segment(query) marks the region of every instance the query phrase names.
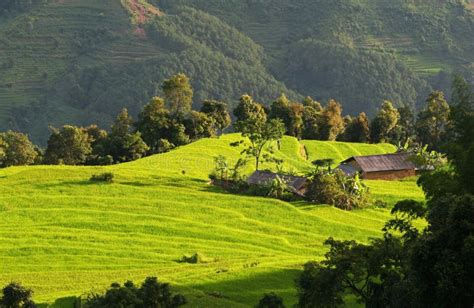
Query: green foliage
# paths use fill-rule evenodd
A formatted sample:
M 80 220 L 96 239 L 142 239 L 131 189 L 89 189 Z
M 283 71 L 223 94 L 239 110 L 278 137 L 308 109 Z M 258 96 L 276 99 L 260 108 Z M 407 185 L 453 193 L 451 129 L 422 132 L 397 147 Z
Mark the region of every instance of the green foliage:
M 431 148 L 436 149 L 440 149 L 440 147 L 443 143 L 443 139 L 450 124 L 449 122 L 450 108 L 442 92 L 436 91 L 428 95 L 426 108 L 419 113 L 416 125 L 417 131 L 417 136 L 420 142 L 430 145 Z
M 344 122 L 342 116 L 342 106 L 337 102 L 331 99 L 325 107 L 322 113 L 322 122 L 320 130 L 320 139 L 325 140 L 334 141 L 344 130 Z
M 126 107 L 134 117 L 151 97 L 163 94 L 160 84 L 170 76 L 183 72 L 193 80 L 195 102 L 197 106 L 206 99 L 212 98 L 233 104 L 241 94 L 247 92 L 262 102 L 269 102 L 281 93 L 287 93 L 291 100 L 301 99 L 304 93 L 321 100 L 335 99 L 343 104 L 346 111 L 354 115 L 364 110 L 371 117 L 376 111 L 376 103 L 388 98 L 396 105 L 422 106 L 424 97 L 432 88 L 446 84 L 450 71 L 461 71 L 470 77 L 473 45 L 470 35 L 473 30 L 472 12 L 458 2 L 436 1 L 409 3 L 402 1 L 301 1 L 295 4 L 280 0 L 258 2 L 184 0 L 151 2 L 146 7 L 161 9 L 167 13 L 156 17 L 148 11 L 146 25 L 129 24 L 131 19 L 119 0 L 88 0 L 66 2 L 15 0 L 27 10 L 2 11 L 0 36 L 3 48 L 0 54 L 0 117 L 3 130 L 12 129 L 27 132 L 34 141 L 45 145 L 48 134 L 47 123 L 59 127 L 67 123 L 82 125 L 91 121 L 107 128 L 121 107 Z M 11 1 L 2 1 L 4 9 L 13 5 Z
M 215 166 L 210 176 L 211 178 L 228 183 L 228 182 L 232 182 L 237 184 L 243 180 L 244 176 L 243 171 L 247 164 L 247 160 L 239 158 L 233 166 L 231 165 L 226 157 L 222 155 L 215 157 L 214 160 Z
M 142 140 L 140 132 L 131 132 L 132 119 L 129 115 L 127 109 L 123 109 L 119 114 L 115 122 L 111 128 L 111 132 L 108 137 L 107 142 L 107 153 L 112 156 L 116 163 L 136 160 L 144 156 L 149 149 L 146 143 Z
M 191 111 L 193 96 L 193 91 L 188 77 L 185 74 L 181 73 L 171 77 L 163 82 L 162 89 L 171 114 L 176 115 L 185 115 Z
M 317 263 L 308 263 L 298 282 L 300 306 L 323 307 L 339 305 L 343 303 L 343 296 L 348 293 L 357 297 L 359 301 L 370 307 L 460 307 L 469 306 L 474 300 L 474 286 L 469 279 L 474 273 L 474 262 L 472 258 L 474 231 L 474 198 L 472 194 L 472 182 L 465 182 L 463 177 L 467 175 L 472 176 L 472 169 L 465 171 L 466 161 L 454 159 L 449 166 L 421 176 L 419 182 L 426 194 L 427 200 L 426 204 L 412 200 L 399 201 L 391 211 L 396 216 L 385 225 L 383 239 L 372 240 L 370 245 L 360 244 L 354 241 L 337 241 L 330 239 L 326 242 L 331 248 L 324 261 Z M 462 149 L 468 153 L 472 145 L 472 136 L 467 138 L 461 134 L 451 140 L 450 144 L 456 151 L 448 152 L 448 157 Z M 453 123 L 455 132 L 468 132 L 470 127 L 458 127 L 465 121 L 472 120 L 468 108 L 461 112 L 452 114 L 452 118 L 458 120 Z M 424 218 L 428 221 L 428 226 L 422 230 L 414 225 L 415 221 Z M 425 146 L 422 154 L 427 155 Z M 471 96 L 463 94 L 464 98 Z M 471 103 L 466 101 L 466 107 Z
M 246 155 L 247 157 L 251 157 L 255 159 L 255 170 L 258 170 L 260 165 L 260 161 L 263 155 L 265 159 L 270 160 L 274 157 L 269 153 L 264 154 L 264 151 L 271 142 L 278 141 L 283 137 L 285 130 L 284 123 L 278 119 L 273 119 L 263 122 L 259 120 L 255 121 L 252 118 L 244 122 L 239 122 L 239 127 L 243 137 L 247 137 L 251 143 L 240 153 Z
M 400 118 L 400 115 L 398 111 L 392 104 L 390 101 L 384 101 L 377 115 L 372 122 L 370 130 L 371 132 L 371 138 L 372 142 L 380 143 L 381 142 L 387 142 L 391 133 L 395 129 Z
M 52 133 L 48 141 L 48 145 L 45 153 L 44 162 L 47 164 L 55 164 L 78 165 L 85 163 L 88 155 L 92 153 L 91 141 L 89 136 L 82 128 L 66 125 L 59 130 L 55 128 L 51 128 Z
M 171 125 L 169 110 L 165 108 L 164 100 L 159 97 L 155 97 L 146 105 L 145 105 L 142 111 L 139 115 L 136 125 L 137 130 L 141 132 L 141 136 L 145 142 L 150 148 L 150 153 L 157 153 L 161 151 L 159 146 L 160 140 L 165 140 L 168 135 L 168 132 Z
M 266 293 L 255 307 L 258 308 L 285 308 L 285 306 L 282 298 L 274 293 L 268 293 L 267 295 Z
M 351 177 L 345 176 L 340 170 L 330 171 L 321 171 L 318 169 L 311 173 L 309 178 L 310 182 L 305 196 L 310 202 L 314 202 L 320 204 L 329 204 L 345 210 L 352 210 L 356 208 L 361 208 L 367 205 L 368 189 L 364 183 L 359 179 L 358 175 Z
M 209 116 L 213 121 L 213 129 L 218 133 L 222 134 L 223 130 L 231 125 L 231 117 L 229 113 L 227 104 L 225 103 L 213 100 L 205 100 L 200 110 L 203 113 Z
M 38 151 L 29 139 L 27 135 L 17 132 L 9 131 L 5 133 L 0 133 L 0 167 L 7 167 L 14 166 L 29 165 L 33 164 L 36 160 L 38 156 Z
M 186 304 L 186 299 L 180 294 L 173 295 L 170 289 L 170 285 L 166 283 L 160 283 L 156 277 L 147 277 L 140 287 L 135 286 L 132 281 L 128 281 L 122 286 L 118 283 L 113 283 L 104 295 L 94 294 L 90 295 L 87 299 L 85 306 L 89 308 L 122 307 L 140 308 L 141 307 L 155 307 L 172 308 L 181 306 Z
M 198 253 L 196 253 L 190 256 L 184 256 L 178 261 L 182 263 L 196 264 L 207 263 L 211 261 L 211 260 L 202 254 Z
M 37 307 L 31 298 L 33 293 L 32 290 L 26 288 L 17 283 L 13 282 L 5 286 L 2 290 L 2 296 L 0 299 L 0 307 L 5 308 L 33 308 Z
M 367 143 L 370 139 L 370 132 L 369 121 L 367 116 L 363 111 L 359 116 L 355 118 L 351 118 L 345 129 L 344 133 L 340 139 L 344 141 L 353 142 Z
M 96 174 L 98 175 L 93 175 L 90 179 L 91 182 L 99 182 L 112 183 L 114 178 L 114 174 L 110 172 L 106 172 L 108 173 Z

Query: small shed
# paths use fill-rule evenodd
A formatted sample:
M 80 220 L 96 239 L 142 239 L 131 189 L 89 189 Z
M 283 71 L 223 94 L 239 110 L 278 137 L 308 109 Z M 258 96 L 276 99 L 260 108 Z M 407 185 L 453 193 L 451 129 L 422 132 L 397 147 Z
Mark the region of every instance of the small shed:
M 291 191 L 295 194 L 303 197 L 306 193 L 308 181 L 306 177 L 287 175 L 275 173 L 268 171 L 256 171 L 247 179 L 247 183 L 251 185 L 266 185 L 278 178 L 279 178 L 286 182 Z
M 337 168 L 341 170 L 347 175 L 354 175 L 355 173 L 359 173 L 363 179 L 378 180 L 392 180 L 415 176 L 419 170 L 415 164 L 411 159 L 412 153 L 399 153 L 378 155 L 362 156 L 354 156 L 342 162 Z

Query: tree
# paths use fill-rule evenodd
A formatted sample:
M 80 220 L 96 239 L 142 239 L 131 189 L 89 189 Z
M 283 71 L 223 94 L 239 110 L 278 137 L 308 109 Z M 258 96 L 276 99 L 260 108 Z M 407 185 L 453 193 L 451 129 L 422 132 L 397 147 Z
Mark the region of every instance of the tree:
M 119 114 L 111 128 L 111 132 L 108 137 L 107 144 L 107 150 L 116 163 L 131 161 L 138 159 L 144 156 L 149 149 L 146 143 L 142 140 L 140 132 L 132 132 L 131 127 L 133 122 L 131 117 L 129 115 L 127 109 L 123 109 Z
M 86 165 L 109 165 L 113 163 L 113 157 L 107 153 L 107 145 L 108 135 L 107 131 L 101 129 L 96 125 L 91 125 L 83 129 L 88 135 L 90 139 L 92 150 L 91 154 L 88 155 L 86 161 Z
M 215 124 L 214 119 L 207 114 L 202 112 L 191 111 L 188 118 L 185 122 L 186 130 L 191 139 L 195 140 L 206 137 L 214 137 L 217 133 L 215 129 L 216 128 Z
M 11 308 L 32 308 L 36 307 L 35 303 L 31 299 L 33 292 L 29 289 L 22 286 L 18 283 L 12 282 L 3 288 L 2 293 L 2 297 L 0 300 L 0 307 Z
M 92 294 L 87 298 L 85 306 L 89 308 L 124 307 L 137 308 L 145 307 L 150 308 L 174 308 L 186 304 L 186 300 L 185 297 L 179 294 L 173 295 L 169 284 L 159 282 L 156 277 L 147 277 L 140 287 L 135 286 L 134 282 L 128 281 L 122 286 L 118 283 L 113 283 L 110 289 L 107 290 L 105 294 Z
M 38 153 L 33 143 L 29 139 L 27 135 L 17 132 L 9 131 L 5 133 L 0 133 L 0 167 L 18 166 L 25 165 L 29 165 L 33 164 L 38 156 Z
M 265 294 L 264 296 L 259 302 L 256 306 L 256 308 L 285 308 L 285 306 L 282 298 L 274 293 L 268 293 L 270 294 Z
M 370 129 L 371 133 L 371 141 L 375 143 L 385 142 L 389 142 L 389 136 L 392 131 L 396 126 L 399 120 L 400 115 L 396 108 L 395 109 L 390 101 L 383 101 L 381 108 L 376 116 L 372 121 Z
M 474 301 L 474 285 L 471 278 L 474 274 L 474 200 L 472 180 L 473 139 L 472 132 L 473 114 L 470 110 L 472 102 L 466 102 L 466 112 L 457 113 L 457 121 L 453 121 L 453 129 L 457 132 L 449 144 L 448 158 L 452 158 L 450 165 L 432 172 L 422 174 L 418 182 L 423 189 L 427 200 L 426 204 L 412 200 L 399 201 L 391 211 L 395 218 L 385 224 L 383 238 L 374 240 L 368 245 L 359 244 L 354 241 L 336 241 L 330 238 L 327 242 L 331 247 L 324 261 L 319 263 L 309 262 L 298 282 L 300 307 L 331 307 L 343 304 L 343 296 L 349 293 L 369 307 L 470 307 Z M 427 227 L 421 230 L 414 225 L 414 221 L 423 218 L 428 222 Z
M 152 154 L 160 152 L 159 144 L 161 140 L 169 139 L 169 130 L 172 123 L 169 110 L 166 109 L 164 100 L 159 97 L 153 97 L 151 101 L 146 105 L 144 107 L 138 118 L 136 125 L 137 130 L 141 133 L 142 138 L 146 144 L 150 147 L 150 153 Z
M 322 113 L 322 123 L 320 131 L 320 136 L 322 140 L 327 140 L 334 141 L 345 129 L 344 125 L 344 121 L 342 115 L 342 106 L 336 101 L 331 99 L 327 105 Z
M 267 121 L 267 116 L 264 107 L 260 104 L 254 101 L 252 97 L 248 95 L 244 95 L 240 98 L 239 103 L 233 112 L 236 119 L 235 126 L 236 130 L 242 132 L 242 130 L 247 129 L 249 125 L 260 126 Z
M 276 100 L 272 102 L 270 111 L 269 118 L 274 119 L 279 119 L 284 123 L 288 133 L 289 130 L 291 125 L 291 117 L 290 102 L 286 96 L 285 94 L 281 94 Z
M 389 137 L 391 143 L 399 144 L 403 144 L 411 140 L 415 137 L 415 118 L 414 114 L 412 110 L 408 105 L 404 105 L 404 106 L 398 109 L 400 116 L 399 120 L 395 128 L 390 132 Z
M 363 111 L 359 116 L 355 118 L 351 118 L 347 125 L 343 135 L 342 136 L 343 141 L 364 143 L 368 142 L 370 138 L 370 134 L 369 121 L 367 116 Z
M 49 139 L 44 159 L 45 163 L 50 164 L 80 165 L 85 163 L 88 156 L 92 151 L 90 136 L 82 128 L 66 125 L 59 130 L 51 127 L 52 133 Z
M 317 101 L 314 100 L 309 96 L 305 98 L 302 103 L 304 107 L 309 107 L 313 108 L 316 112 L 321 113 L 322 113 L 323 109 L 322 105 Z
M 203 113 L 207 114 L 210 118 L 214 120 L 213 123 L 215 131 L 220 135 L 223 131 L 225 129 L 230 126 L 231 122 L 231 118 L 229 113 L 228 108 L 226 103 L 213 100 L 205 100 L 200 110 Z
M 453 101 L 450 118 L 452 122 L 451 131 L 454 136 L 450 138 L 447 148 L 448 157 L 453 161 L 461 183 L 474 183 L 474 173 L 471 171 L 474 170 L 474 93 L 471 86 L 464 80 L 459 77 L 454 80 L 453 89 Z M 468 192 L 474 195 L 474 188 L 471 184 Z
M 419 141 L 424 144 L 428 144 L 433 149 L 439 149 L 443 142 L 443 139 L 450 124 L 449 118 L 450 112 L 450 108 L 445 98 L 443 93 L 439 91 L 435 91 L 430 94 L 427 99 L 427 107 L 419 113 L 417 124 L 416 122 L 417 136 Z
M 190 83 L 189 79 L 184 73 L 179 73 L 164 81 L 162 88 L 164 95 L 170 111 L 173 116 L 181 117 L 187 114 L 191 110 L 193 97 L 193 90 Z
M 302 135 L 304 139 L 314 140 L 315 139 L 320 139 L 320 132 L 322 125 L 323 119 L 322 114 L 320 109 L 316 109 L 311 106 L 305 106 L 303 113 L 303 133 Z
M 255 170 L 259 170 L 260 162 L 263 153 L 270 142 L 280 140 L 283 136 L 285 132 L 285 127 L 283 122 L 279 119 L 271 119 L 263 123 L 259 121 L 255 122 L 251 119 L 239 123 L 239 127 L 243 137 L 247 137 L 251 143 L 241 152 L 244 154 L 255 159 Z M 237 143 L 233 143 L 234 146 L 243 143 L 243 141 Z

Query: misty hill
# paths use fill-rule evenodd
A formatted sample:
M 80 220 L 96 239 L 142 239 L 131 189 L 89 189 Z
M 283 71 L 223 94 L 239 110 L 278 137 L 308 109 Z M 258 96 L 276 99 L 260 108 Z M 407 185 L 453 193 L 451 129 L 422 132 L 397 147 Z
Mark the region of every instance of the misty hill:
M 127 107 L 134 115 L 153 95 L 159 95 L 161 82 L 172 74 L 183 72 L 191 77 L 195 91 L 195 105 L 207 98 L 219 99 L 233 104 L 242 93 L 249 93 L 259 101 L 268 103 L 284 91 L 291 99 L 301 99 L 307 95 L 322 101 L 332 97 L 342 102 L 347 113 L 363 111 L 373 114 L 384 98 L 398 104 L 420 105 L 432 87 L 447 90 L 453 71 L 472 77 L 474 57 L 474 16 L 467 1 L 365 0 L 303 0 L 299 1 L 271 0 L 226 0 L 120 0 L 10 0 L 0 3 L 0 129 L 17 129 L 28 132 L 35 141 L 44 142 L 48 132 L 47 125 L 98 123 L 105 126 L 122 107 Z

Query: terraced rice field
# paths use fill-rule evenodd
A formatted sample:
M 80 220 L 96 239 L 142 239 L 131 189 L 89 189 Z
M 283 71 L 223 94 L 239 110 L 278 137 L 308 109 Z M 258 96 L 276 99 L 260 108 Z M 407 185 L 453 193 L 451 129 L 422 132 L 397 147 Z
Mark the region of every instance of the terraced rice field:
M 226 135 L 218 139 L 205 139 L 165 154 L 153 156 L 131 163 L 106 167 L 85 167 L 51 166 L 18 167 L 0 170 L 0 286 L 14 280 L 34 289 L 36 301 L 53 303 L 56 299 L 84 294 L 93 290 L 102 290 L 112 282 L 130 279 L 138 281 L 152 274 L 173 284 L 174 288 L 187 296 L 191 307 L 252 307 L 265 292 L 274 291 L 284 297 L 286 305 L 290 306 L 296 302 L 294 279 L 306 261 L 322 258 L 326 250 L 322 243 L 330 236 L 340 239 L 355 239 L 364 243 L 371 237 L 381 236 L 380 230 L 390 215 L 387 209 L 369 209 L 347 212 L 331 207 L 298 203 L 292 204 L 276 200 L 228 194 L 208 184 L 208 175 L 212 169 L 214 157 L 221 154 L 235 161 L 239 156 L 240 149 L 228 146 L 233 141 L 238 141 L 239 135 Z M 336 161 L 355 154 L 366 154 L 394 150 L 386 145 L 371 146 L 352 144 L 303 141 L 312 160 L 333 155 Z M 369 182 L 376 197 L 390 202 L 407 197 L 423 199 L 422 193 L 413 180 L 401 182 Z M 300 143 L 295 139 L 286 136 L 277 155 L 287 159 L 286 167 L 303 171 L 311 166 L 300 154 Z M 92 175 L 108 171 L 115 173 L 114 184 L 93 184 L 88 180 Z M 198 264 L 178 263 L 180 257 L 197 252 L 205 255 L 211 262 Z M 72 307 L 68 299 L 61 299 L 54 307 Z

